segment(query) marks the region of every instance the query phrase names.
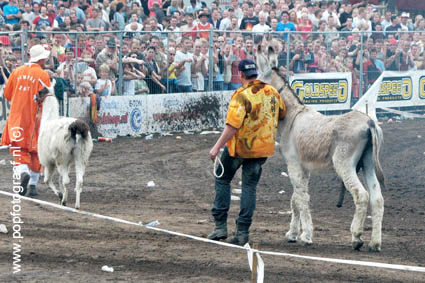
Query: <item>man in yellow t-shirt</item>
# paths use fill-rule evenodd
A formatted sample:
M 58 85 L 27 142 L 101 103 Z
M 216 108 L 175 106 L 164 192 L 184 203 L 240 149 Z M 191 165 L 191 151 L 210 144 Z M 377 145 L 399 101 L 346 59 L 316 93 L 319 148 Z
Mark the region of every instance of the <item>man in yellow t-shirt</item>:
M 231 99 L 228 110 L 225 127 L 219 139 L 209 153 L 210 158 L 214 160 L 222 147 L 226 144 L 221 159 L 224 169 L 223 176 L 215 179 L 215 187 L 216 193 L 212 211 L 215 221 L 215 229 L 207 238 L 216 240 L 227 239 L 227 216 L 231 200 L 230 184 L 238 168 L 242 165 L 242 192 L 239 217 L 236 221 L 237 225 L 237 232 L 230 242 L 234 244 L 243 245 L 249 241 L 249 232 L 256 203 L 256 188 L 262 172 L 262 166 L 268 157 L 274 154 L 274 149 L 277 131 L 278 120 L 283 119 L 286 113 L 286 106 L 275 88 L 257 79 L 258 74 L 255 62 L 249 59 L 244 59 L 239 64 L 238 68 L 243 86 L 236 90 Z M 217 177 L 222 173 L 222 169 L 219 165 L 216 172 Z

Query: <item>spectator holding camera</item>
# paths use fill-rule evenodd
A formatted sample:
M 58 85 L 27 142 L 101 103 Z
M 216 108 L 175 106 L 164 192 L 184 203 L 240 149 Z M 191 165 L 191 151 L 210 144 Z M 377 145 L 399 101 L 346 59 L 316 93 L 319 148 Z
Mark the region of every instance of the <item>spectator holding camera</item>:
M 369 52 L 366 48 L 364 55 L 365 53 L 365 58 L 367 58 L 366 62 L 363 65 L 363 71 L 364 71 L 367 84 L 367 88 L 369 88 L 376 80 L 385 69 L 383 62 L 377 59 L 377 51 L 375 48 L 371 48 Z
M 304 50 L 304 46 L 303 42 L 299 41 L 295 43 L 296 47 L 294 52 L 291 52 L 290 57 L 289 69 L 295 73 L 305 73 L 307 65 L 313 63 L 314 61 L 314 54 L 309 51 L 306 53 Z
M 385 57 L 385 66 L 386 70 L 393 71 L 399 71 L 400 67 L 401 54 L 401 50 L 398 48 L 398 44 L 396 40 L 393 37 L 389 42 Z

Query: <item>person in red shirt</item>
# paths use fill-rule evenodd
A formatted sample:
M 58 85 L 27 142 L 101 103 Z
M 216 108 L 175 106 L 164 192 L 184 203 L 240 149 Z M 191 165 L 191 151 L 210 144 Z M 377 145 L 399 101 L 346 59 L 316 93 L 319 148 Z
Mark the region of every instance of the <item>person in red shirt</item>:
M 11 146 L 10 151 L 14 158 L 13 167 L 14 176 L 20 176 L 21 185 L 19 191 L 15 191 L 21 195 L 26 195 L 28 182 L 30 186 L 30 196 L 34 196 L 38 195 L 36 188 L 41 168 L 38 157 L 37 148 L 41 109 L 35 99 L 39 92 L 43 90 L 44 86 L 40 83 L 40 79 L 45 85 L 50 86 L 50 76 L 43 68 L 51 53 L 41 45 L 34 45 L 30 50 L 30 58 L 29 63 L 14 70 L 11 74 L 4 89 L 4 97 L 11 102 L 10 112 L 2 135 L 1 145 Z
M 211 23 L 207 22 L 209 15 L 203 12 L 201 12 L 198 17 L 200 21 L 196 24 L 194 30 L 206 30 L 206 32 L 198 32 L 198 36 L 201 38 L 205 38 L 208 42 L 209 38 L 209 30 L 210 30 L 212 26 Z

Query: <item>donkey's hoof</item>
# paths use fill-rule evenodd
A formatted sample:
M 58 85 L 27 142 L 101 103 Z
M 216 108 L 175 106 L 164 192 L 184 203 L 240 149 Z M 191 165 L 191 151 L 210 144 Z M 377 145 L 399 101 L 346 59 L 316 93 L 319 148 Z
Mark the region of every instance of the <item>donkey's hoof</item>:
M 294 243 L 297 242 L 297 236 L 292 234 L 290 231 L 288 231 L 285 236 L 286 237 L 288 242 L 290 243 Z
M 58 194 L 58 196 L 60 200 L 61 201 L 62 201 L 63 195 L 60 191 Z
M 354 241 L 352 242 L 352 246 L 354 250 L 360 250 L 364 243 L 360 238 L 358 241 Z
M 379 243 L 369 243 L 369 252 L 380 252 L 381 250 L 381 244 Z
M 313 244 L 311 237 L 306 235 L 307 234 L 302 233 L 300 239 L 303 245 L 304 245 L 308 246 Z

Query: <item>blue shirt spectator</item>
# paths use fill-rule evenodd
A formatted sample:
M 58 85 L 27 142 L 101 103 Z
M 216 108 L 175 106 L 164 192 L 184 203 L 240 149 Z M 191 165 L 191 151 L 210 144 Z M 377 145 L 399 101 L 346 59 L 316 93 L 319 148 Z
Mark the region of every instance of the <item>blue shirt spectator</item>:
M 3 13 L 5 20 L 6 24 L 14 25 L 15 24 L 19 23 L 20 19 L 22 16 L 21 12 L 17 5 L 17 1 L 15 0 L 10 0 L 8 5 L 5 5 L 3 8 Z
M 294 31 L 296 30 L 295 25 L 291 22 L 287 21 L 289 20 L 289 16 L 288 12 L 284 11 L 283 10 L 281 17 L 282 21 L 277 24 L 276 31 L 287 31 L 289 32 Z M 282 38 L 285 40 L 287 39 L 287 33 L 284 33 Z

